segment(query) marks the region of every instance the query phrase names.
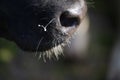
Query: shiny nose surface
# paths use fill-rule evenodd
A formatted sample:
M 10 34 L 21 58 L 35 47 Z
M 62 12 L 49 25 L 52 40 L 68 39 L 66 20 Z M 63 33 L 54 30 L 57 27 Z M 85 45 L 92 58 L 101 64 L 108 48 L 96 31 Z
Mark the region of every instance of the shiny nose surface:
M 69 11 L 64 11 L 60 16 L 60 24 L 65 27 L 74 27 L 80 24 L 80 17 L 78 15 L 74 14 L 73 14 Z

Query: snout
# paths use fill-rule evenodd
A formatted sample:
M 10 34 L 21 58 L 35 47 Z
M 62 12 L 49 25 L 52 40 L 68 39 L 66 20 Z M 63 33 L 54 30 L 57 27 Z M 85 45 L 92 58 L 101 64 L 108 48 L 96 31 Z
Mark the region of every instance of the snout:
M 87 9 L 85 1 L 81 0 L 79 1 L 81 2 L 74 2 L 73 4 L 69 5 L 67 4 L 63 6 L 65 7 L 62 7 L 63 5 L 52 4 L 48 7 L 44 9 L 46 10 L 42 10 L 42 8 L 38 8 L 37 10 L 35 6 L 36 11 L 38 12 L 33 12 L 33 14 L 34 14 L 36 18 L 35 21 L 37 18 L 36 24 L 38 28 L 39 26 L 42 30 L 43 27 L 43 31 L 49 31 L 51 27 L 52 28 L 56 28 L 57 30 L 62 32 L 63 33 L 69 34 L 72 35 L 79 26 L 86 14 Z
M 27 1 L 23 6 L 23 3 L 20 3 L 20 5 L 15 5 L 14 8 L 10 8 L 12 11 L 9 12 L 10 18 L 9 16 L 8 23 L 8 27 L 9 25 L 10 29 L 8 29 L 8 32 L 14 41 L 23 49 L 29 51 L 36 51 L 36 47 L 38 46 L 37 50 L 40 51 L 45 51 L 62 44 L 62 43 L 66 43 L 66 40 L 71 37 L 74 33 L 79 27 L 82 21 L 85 16 L 87 8 L 84 0 L 66 0 L 66 3 L 65 0 L 48 0 L 42 1 L 44 0 L 38 0 L 41 2 L 35 1 L 34 4 L 33 2 L 29 2 L 33 4 L 30 4 L 29 6 Z M 10 3 L 11 7 L 13 6 L 11 4 L 13 3 L 13 2 Z
M 53 47 L 63 43 L 73 35 L 80 26 L 81 23 L 83 19 L 86 15 L 87 7 L 86 8 L 86 4 L 83 0 L 83 3 L 81 0 L 81 3 L 77 3 L 77 2 L 68 7 L 63 9 L 64 8 L 56 10 L 55 10 L 53 14 L 51 15 L 46 15 L 49 16 L 47 17 L 52 16 L 50 20 L 48 21 L 46 30 L 42 31 L 45 32 L 45 31 L 47 32 L 48 30 L 48 35 L 50 31 L 51 34 L 49 35 L 53 34 L 51 39 L 54 40 L 58 40 L 56 41 L 57 43 L 58 44 L 53 46 Z M 44 25 L 43 28 L 45 28 Z

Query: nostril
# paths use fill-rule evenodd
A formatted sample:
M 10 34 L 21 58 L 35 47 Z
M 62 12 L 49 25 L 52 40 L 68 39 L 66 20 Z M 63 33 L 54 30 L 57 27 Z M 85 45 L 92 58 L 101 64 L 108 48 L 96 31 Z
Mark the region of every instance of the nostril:
M 60 22 L 62 26 L 69 27 L 76 26 L 80 24 L 80 20 L 79 16 L 70 14 L 70 12 L 68 11 L 66 11 L 62 13 L 60 17 Z

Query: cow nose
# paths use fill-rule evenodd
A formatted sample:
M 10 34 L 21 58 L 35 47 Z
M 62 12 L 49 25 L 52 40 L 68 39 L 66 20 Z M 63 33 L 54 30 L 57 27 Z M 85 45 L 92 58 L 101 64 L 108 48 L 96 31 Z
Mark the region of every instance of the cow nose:
M 62 14 L 60 16 L 60 24 L 65 27 L 74 27 L 80 24 L 80 19 L 79 15 L 75 14 L 71 13 L 73 12 L 67 11 L 66 11 L 62 12 Z

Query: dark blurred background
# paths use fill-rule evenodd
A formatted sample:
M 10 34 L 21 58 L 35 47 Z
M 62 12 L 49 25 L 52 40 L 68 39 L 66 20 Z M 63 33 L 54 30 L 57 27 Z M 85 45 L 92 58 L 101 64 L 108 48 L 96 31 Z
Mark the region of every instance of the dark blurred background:
M 120 49 L 120 41 L 119 30 L 120 32 L 119 23 L 120 19 L 119 12 L 120 14 L 119 4 L 119 0 L 87 0 L 88 8 L 88 14 L 90 23 L 89 28 L 89 33 L 90 37 L 89 41 L 90 43 L 88 47 L 88 50 L 86 55 L 82 57 L 77 57 L 72 55 L 72 58 L 70 55 L 66 54 L 64 56 L 60 56 L 60 60 L 52 59 L 45 62 L 37 57 L 33 53 L 29 53 L 21 51 L 16 45 L 15 43 L 8 41 L 5 39 L 0 38 L 0 80 L 120 80 L 120 76 L 119 78 L 120 72 Z

